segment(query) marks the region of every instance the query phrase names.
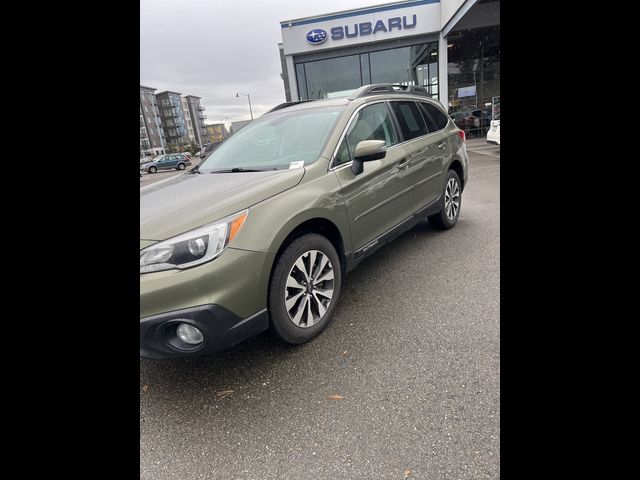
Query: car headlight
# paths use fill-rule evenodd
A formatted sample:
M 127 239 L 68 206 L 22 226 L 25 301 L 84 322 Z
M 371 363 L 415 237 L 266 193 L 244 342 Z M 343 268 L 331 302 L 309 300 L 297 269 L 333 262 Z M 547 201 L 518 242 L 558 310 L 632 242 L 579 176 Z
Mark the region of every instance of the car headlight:
M 219 256 L 230 242 L 234 239 L 247 218 L 248 209 L 208 225 L 204 226 L 147 247 L 140 252 L 140 274 L 174 269 L 186 269 L 212 260 Z

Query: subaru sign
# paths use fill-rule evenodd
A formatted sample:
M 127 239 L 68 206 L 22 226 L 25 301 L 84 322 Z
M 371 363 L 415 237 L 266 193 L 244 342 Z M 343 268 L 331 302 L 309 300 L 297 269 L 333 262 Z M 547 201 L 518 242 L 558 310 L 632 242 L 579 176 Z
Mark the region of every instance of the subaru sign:
M 356 10 L 290 20 L 280 22 L 282 37 L 282 49 L 285 56 L 362 44 L 426 35 L 437 35 L 442 29 L 440 8 L 442 0 L 410 0 Z M 465 2 L 461 0 L 455 0 L 456 6 Z
M 326 41 L 327 37 L 327 32 L 322 29 L 314 29 L 309 32 L 306 36 L 307 41 L 311 44 L 316 45 L 321 44 Z
M 374 35 L 380 32 L 384 33 L 393 31 L 395 29 L 399 30 L 415 28 L 417 23 L 417 15 L 413 14 L 411 21 L 406 20 L 408 16 L 388 18 L 386 22 L 382 20 L 378 20 L 375 25 L 371 22 L 364 22 L 351 25 L 338 26 L 331 28 L 331 40 L 340 40 L 344 38 L 351 38 L 373 34 Z

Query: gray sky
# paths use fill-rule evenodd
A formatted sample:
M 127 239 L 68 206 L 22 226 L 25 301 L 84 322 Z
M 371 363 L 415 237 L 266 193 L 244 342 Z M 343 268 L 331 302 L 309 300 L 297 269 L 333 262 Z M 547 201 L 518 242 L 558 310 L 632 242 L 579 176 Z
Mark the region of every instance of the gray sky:
M 235 98 L 236 92 L 249 93 L 255 118 L 285 100 L 277 42 L 281 42 L 280 21 L 387 3 L 391 0 L 201 0 L 140 0 L 140 84 L 157 88 L 157 92 L 168 90 L 199 96 L 206 109 L 207 123 L 230 122 L 250 118 L 247 97 Z

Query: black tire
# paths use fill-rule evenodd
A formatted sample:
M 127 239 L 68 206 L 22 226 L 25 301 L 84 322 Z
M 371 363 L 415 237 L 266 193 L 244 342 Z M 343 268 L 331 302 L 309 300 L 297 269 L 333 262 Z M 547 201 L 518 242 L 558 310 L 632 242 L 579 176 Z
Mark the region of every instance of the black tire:
M 179 163 L 177 167 L 178 170 L 184 170 L 186 167 L 187 166 L 183 163 Z
M 153 166 L 151 166 L 150 168 L 149 166 L 148 173 L 152 174 L 157 172 L 157 167 Z
M 284 342 L 295 345 L 306 343 L 319 334 L 330 322 L 339 299 L 341 287 L 341 266 L 339 257 L 333 245 L 326 237 L 316 234 L 305 234 L 292 241 L 281 254 L 277 260 L 270 279 L 268 295 L 268 306 L 270 321 L 270 329 L 277 338 Z M 285 303 L 286 296 L 293 296 L 292 290 L 286 287 L 287 280 L 297 260 L 306 253 L 315 250 L 327 257 L 333 270 L 333 295 L 328 304 L 326 310 L 312 326 L 304 327 L 296 325 L 290 316 Z M 315 278 L 322 278 L 321 272 L 316 272 Z M 316 270 L 320 264 L 316 260 Z M 300 301 L 304 301 L 304 293 Z M 315 313 L 319 312 L 316 307 Z
M 449 229 L 455 226 L 458 220 L 461 208 L 461 183 L 458 174 L 453 170 L 448 170 L 444 184 L 441 203 L 441 208 L 439 212 L 428 217 L 429 223 L 435 228 L 444 230 Z M 454 179 L 459 189 L 458 204 L 457 210 L 453 218 L 448 218 L 446 201 L 447 193 L 447 187 L 451 179 Z

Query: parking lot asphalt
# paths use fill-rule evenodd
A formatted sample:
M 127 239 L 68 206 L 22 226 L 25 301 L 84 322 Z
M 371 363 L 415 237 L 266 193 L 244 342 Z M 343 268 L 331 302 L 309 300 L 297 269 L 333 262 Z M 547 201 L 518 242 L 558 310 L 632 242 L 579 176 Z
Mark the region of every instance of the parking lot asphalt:
M 320 336 L 301 347 L 287 347 L 263 334 L 224 352 L 190 359 L 160 361 L 140 360 L 140 477 L 148 479 L 499 479 L 500 369 L 499 283 L 500 255 L 500 148 L 479 139 L 467 142 L 470 160 L 468 185 L 463 193 L 459 224 L 450 231 L 436 231 L 427 224 L 416 227 L 370 257 L 345 277 L 341 298 L 332 322 Z

